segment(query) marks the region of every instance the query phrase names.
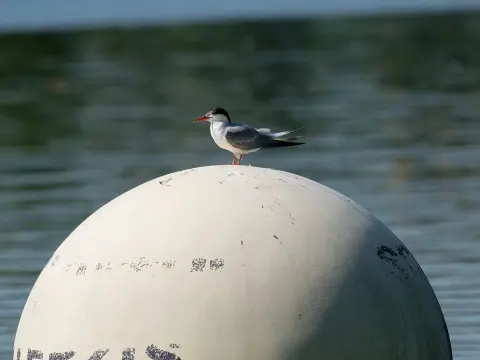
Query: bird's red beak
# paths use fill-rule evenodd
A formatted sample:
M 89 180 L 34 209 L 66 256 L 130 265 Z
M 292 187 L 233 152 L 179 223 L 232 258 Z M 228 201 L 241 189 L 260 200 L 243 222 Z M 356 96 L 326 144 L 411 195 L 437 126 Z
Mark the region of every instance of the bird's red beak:
M 197 119 L 192 122 L 199 122 L 209 120 L 209 116 L 204 115 L 197 118 Z

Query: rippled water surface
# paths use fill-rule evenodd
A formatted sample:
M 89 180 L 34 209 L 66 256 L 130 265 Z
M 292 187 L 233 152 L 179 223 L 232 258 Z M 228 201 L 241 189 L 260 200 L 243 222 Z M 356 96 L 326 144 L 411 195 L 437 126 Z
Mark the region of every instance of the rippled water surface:
M 234 120 L 275 129 L 307 126 L 307 145 L 293 149 L 262 151 L 244 158 L 246 164 L 278 168 L 312 178 L 342 192 L 371 210 L 405 242 L 426 272 L 441 303 L 449 327 L 455 359 L 480 359 L 480 154 L 480 14 L 324 20 L 274 21 L 136 29 L 9 35 L 0 36 L 0 356 L 11 359 L 14 334 L 27 294 L 53 251 L 76 226 L 101 205 L 134 186 L 158 176 L 186 168 L 231 162 L 231 155 L 213 145 L 207 126 L 190 122 L 216 104 L 228 109 Z

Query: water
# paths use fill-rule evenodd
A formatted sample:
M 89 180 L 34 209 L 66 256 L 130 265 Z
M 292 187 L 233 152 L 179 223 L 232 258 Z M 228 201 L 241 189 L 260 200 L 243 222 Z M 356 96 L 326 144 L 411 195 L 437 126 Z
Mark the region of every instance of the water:
M 53 251 L 86 216 L 124 191 L 160 175 L 190 167 L 229 163 L 232 155 L 215 147 L 209 135 L 208 127 L 190 122 L 217 104 L 228 109 L 233 119 L 275 129 L 307 126 L 308 144 L 297 148 L 259 152 L 245 157 L 244 163 L 277 168 L 306 176 L 336 189 L 370 209 L 406 243 L 427 274 L 443 308 L 450 331 L 455 360 L 480 359 L 480 226 L 477 218 L 480 210 L 480 90 L 480 13 L 427 16 L 400 16 L 321 20 L 269 21 L 119 30 L 69 31 L 4 36 L 0 40 L 0 359 L 11 359 L 13 339 L 20 314 L 30 289 Z

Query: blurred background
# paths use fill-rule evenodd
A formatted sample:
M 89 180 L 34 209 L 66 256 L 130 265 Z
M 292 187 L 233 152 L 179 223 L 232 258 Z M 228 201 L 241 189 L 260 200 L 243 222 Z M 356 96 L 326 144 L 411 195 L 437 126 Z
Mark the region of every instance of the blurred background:
M 192 167 L 230 163 L 232 154 L 215 147 L 206 124 L 191 124 L 192 120 L 217 105 L 228 109 L 233 120 L 278 130 L 306 126 L 307 144 L 297 148 L 266 150 L 247 156 L 242 163 L 294 172 L 333 187 L 371 210 L 406 243 L 425 271 L 441 303 L 450 332 L 455 360 L 480 359 L 480 3 L 475 0 L 443 0 L 405 1 L 355 0 L 232 2 L 221 1 L 169 3 L 148 0 L 135 2 L 102 0 L 71 3 L 54 0 L 29 0 L 0 3 L 0 359 L 11 359 L 14 336 L 19 317 L 31 287 L 54 250 L 76 226 L 99 207 L 129 189 L 160 175 Z

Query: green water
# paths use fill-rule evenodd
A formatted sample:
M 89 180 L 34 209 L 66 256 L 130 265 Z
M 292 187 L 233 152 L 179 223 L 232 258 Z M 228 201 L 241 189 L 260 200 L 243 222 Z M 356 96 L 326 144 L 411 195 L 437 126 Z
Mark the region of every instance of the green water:
M 388 225 L 410 248 L 430 279 L 442 306 L 450 331 L 455 359 L 480 359 L 480 219 L 480 13 L 425 16 L 319 20 L 271 21 L 173 27 L 0 35 L 0 359 L 11 359 L 14 334 L 27 294 L 52 252 L 84 218 L 106 202 L 134 186 L 168 172 L 199 166 L 230 163 L 232 155 L 216 147 L 210 137 L 208 127 L 190 122 L 217 104 L 228 109 L 233 120 L 278 130 L 306 126 L 307 144 L 297 148 L 259 152 L 245 157 L 244 163 L 294 172 L 323 183 L 362 203 Z

